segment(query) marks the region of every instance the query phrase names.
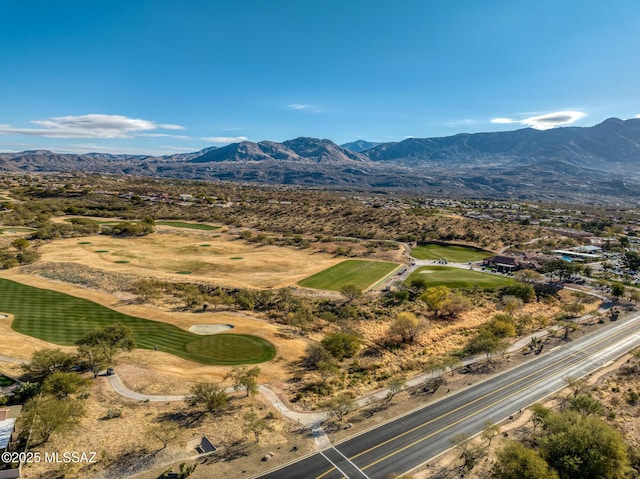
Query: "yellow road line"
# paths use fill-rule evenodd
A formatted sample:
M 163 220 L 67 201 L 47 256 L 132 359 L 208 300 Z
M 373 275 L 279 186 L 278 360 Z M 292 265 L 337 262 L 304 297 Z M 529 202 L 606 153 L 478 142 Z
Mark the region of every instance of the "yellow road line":
M 353 456 L 349 457 L 349 461 L 355 459 L 376 449 L 428 425 L 438 420 L 461 410 L 473 404 L 489 397 L 501 391 L 555 366 L 558 363 L 551 363 L 543 368 L 539 369 L 508 384 L 476 398 L 466 404 L 408 430 Z M 464 417 L 446 426 L 415 441 L 414 442 L 395 451 L 362 468 L 363 470 L 373 466 L 451 427 L 511 397 L 549 379 L 545 377 L 536 382 L 486 406 L 480 410 L 474 413 Z M 610 339 L 608 337 L 604 337 L 587 347 L 587 351 Z M 595 353 L 588 354 L 583 351 L 570 353 L 565 359 L 574 358 L 580 353 L 585 354 L 588 356 Z M 634 324 L 630 324 L 620 328 L 619 332 L 624 332 L 638 326 Z M 569 364 L 564 366 L 558 373 L 569 369 L 575 365 L 579 361 L 574 361 Z M 315 479 L 322 479 L 336 468 L 331 468 Z M 428 403 L 425 407 L 429 407 Z
M 519 389 L 505 397 L 494 402 L 473 413 L 466 416 L 405 446 L 361 468 L 362 470 L 367 469 L 413 446 L 430 438 L 437 434 L 458 424 L 463 421 L 472 417 L 532 387 L 540 383 L 547 381 L 547 376 L 524 388 Z M 573 367 L 577 362 L 574 361 L 568 365 L 566 365 L 555 374 L 559 374 Z M 432 420 L 427 423 L 432 423 L 439 419 L 463 408 L 467 406 L 463 406 Z M 589 346 L 590 349 L 610 338 L 606 337 Z M 388 443 L 405 435 L 406 432 L 385 442 Z M 376 446 L 351 458 L 352 459 L 380 446 Z M 427 424 L 426 423 L 413 429 L 414 431 Z M 630 327 L 624 327 L 621 331 L 632 328 Z M 576 353 L 572 353 L 568 357 L 574 357 Z M 591 353 L 586 356 L 594 355 L 598 351 Z M 467 404 L 468 405 L 473 404 L 477 399 Z M 541 371 L 549 368 L 547 367 L 538 371 Z M 489 396 L 490 394 L 484 395 Z

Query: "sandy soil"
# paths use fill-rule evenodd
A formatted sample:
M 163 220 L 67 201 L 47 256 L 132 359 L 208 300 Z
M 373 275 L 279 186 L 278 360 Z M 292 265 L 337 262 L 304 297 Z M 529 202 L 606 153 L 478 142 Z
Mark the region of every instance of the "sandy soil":
M 204 335 L 210 335 L 215 334 L 233 329 L 233 326 L 228 324 L 197 324 L 190 327 L 189 331 L 195 334 Z
M 63 437 L 54 435 L 49 443 L 30 449 L 42 453 L 63 451 L 96 452 L 97 465 L 39 463 L 22 468 L 25 479 L 48 479 L 53 477 L 78 478 L 100 478 L 127 477 L 137 471 L 152 470 L 135 477 L 155 479 L 171 466 L 177 472 L 180 463 L 187 462 L 197 454 L 194 448 L 204 433 L 219 448 L 222 454 L 228 453 L 231 442 L 242 441 L 238 447 L 245 456 L 229 462 L 215 462 L 210 460 L 207 465 L 200 465 L 192 478 L 230 477 L 246 477 L 250 474 L 240 475 L 239 470 L 255 472 L 273 467 L 275 463 L 296 459 L 313 449 L 313 442 L 294 425 L 280 421 L 277 415 L 268 421 L 273 430 L 264 432 L 258 444 L 243 429 L 243 414 L 252 410 L 265 417 L 272 409 L 259 398 L 244 398 L 242 394 L 235 395 L 230 404 L 230 412 L 219 417 L 205 416 L 188 416 L 194 412 L 183 403 L 149 403 L 130 401 L 115 395 L 104 377 L 92 381 L 89 398 L 84 401 L 89 411 L 82 423 L 74 432 Z M 165 450 L 161 450 L 162 444 L 148 432 L 152 427 L 176 422 L 181 425 L 176 439 L 171 441 Z M 268 463 L 259 461 L 266 451 L 274 451 L 275 457 Z M 121 416 L 106 420 L 108 410 L 119 412 Z M 116 463 L 129 466 L 126 471 L 115 467 Z
M 43 245 L 40 249 L 43 262 L 72 262 L 109 271 L 132 273 L 145 277 L 152 275 L 157 278 L 181 281 L 189 280 L 214 282 L 223 286 L 260 289 L 277 288 L 294 285 L 302 279 L 327 268 L 341 261 L 328 254 L 318 253 L 297 249 L 248 243 L 220 233 L 195 231 L 159 227 L 158 233 L 143 237 L 129 238 L 119 238 L 102 235 L 57 240 Z M 130 261 L 121 265 L 115 261 Z M 178 274 L 178 272 L 190 272 L 190 274 Z M 211 245 L 203 248 L 202 243 Z M 88 241 L 92 244 L 79 244 Z

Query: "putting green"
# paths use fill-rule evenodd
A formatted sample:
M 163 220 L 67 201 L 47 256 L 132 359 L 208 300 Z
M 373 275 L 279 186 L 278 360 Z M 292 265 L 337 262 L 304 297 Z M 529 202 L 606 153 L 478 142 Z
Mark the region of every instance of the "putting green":
M 493 253 L 477 248 L 466 246 L 456 245 L 424 244 L 412 249 L 411 256 L 417 259 L 443 260 L 465 263 L 471 261 L 478 261 L 493 256 Z
M 394 263 L 375 261 L 351 260 L 346 260 L 340 263 L 302 280 L 298 284 L 301 286 L 317 289 L 338 291 L 345 285 L 352 284 L 363 290 L 367 289 L 397 268 L 398 264 Z
M 440 266 L 425 266 L 417 269 L 405 280 L 410 283 L 414 279 L 420 278 L 426 281 L 427 286 L 436 286 L 443 285 L 452 288 L 470 288 L 477 287 L 485 289 L 493 289 L 513 284 L 515 281 L 508 277 L 459 268 Z
M 77 340 L 90 331 L 120 322 L 131 328 L 135 340 L 138 348 L 163 351 L 186 359 L 205 364 L 222 365 L 253 364 L 271 360 L 275 355 L 275 347 L 270 343 L 258 337 L 238 334 L 220 334 L 209 336 L 198 335 L 169 324 L 126 315 L 87 300 L 65 294 L 24 285 L 5 279 L 0 279 L 0 310 L 14 315 L 12 327 L 17 332 L 60 345 L 73 345 Z

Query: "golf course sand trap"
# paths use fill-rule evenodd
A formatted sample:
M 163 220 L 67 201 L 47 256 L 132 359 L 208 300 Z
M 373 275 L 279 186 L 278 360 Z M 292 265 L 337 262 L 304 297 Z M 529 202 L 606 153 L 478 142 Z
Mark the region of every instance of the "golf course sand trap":
M 0 313 L 0 319 L 5 319 L 9 317 L 7 316 L 9 315 L 5 314 Z
M 201 335 L 210 335 L 215 334 L 232 329 L 235 327 L 229 324 L 198 324 L 190 327 L 189 330 L 190 332 Z

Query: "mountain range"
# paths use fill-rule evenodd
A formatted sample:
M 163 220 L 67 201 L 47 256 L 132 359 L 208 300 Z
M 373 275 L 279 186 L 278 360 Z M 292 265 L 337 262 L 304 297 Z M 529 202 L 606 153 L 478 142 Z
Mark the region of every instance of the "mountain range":
M 257 143 L 246 141 L 218 148 L 212 147 L 196 152 L 157 157 L 141 155 L 116 155 L 103 153 L 65 154 L 41 150 L 0 154 L 0 172 L 62 172 L 79 171 L 214 180 L 223 180 L 308 185 L 472 197 L 614 202 L 622 198 L 640 200 L 640 119 L 623 120 L 612 118 L 592 127 L 565 127 L 542 131 L 529 128 L 503 132 L 464 134 L 435 138 L 408 138 L 401 142 L 375 143 L 360 140 L 340 146 L 329 140 L 303 137 L 282 142 L 262 141 Z

